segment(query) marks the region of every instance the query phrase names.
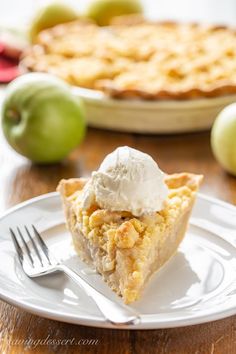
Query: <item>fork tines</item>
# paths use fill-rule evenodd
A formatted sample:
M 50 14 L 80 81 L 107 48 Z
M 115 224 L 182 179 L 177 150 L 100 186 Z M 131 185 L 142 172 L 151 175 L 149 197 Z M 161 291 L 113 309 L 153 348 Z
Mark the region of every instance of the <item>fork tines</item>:
M 9 229 L 11 234 L 12 240 L 18 256 L 21 263 L 22 263 L 24 259 L 24 255 L 27 254 L 29 260 L 32 267 L 36 266 L 35 265 L 35 257 L 40 262 L 41 266 L 44 266 L 44 258 L 46 257 L 48 265 L 52 265 L 49 256 L 49 252 L 48 248 L 34 225 L 33 224 L 31 232 L 28 227 L 24 226 L 25 231 L 23 231 L 18 227 L 16 228 L 18 232 L 14 232 L 12 228 Z

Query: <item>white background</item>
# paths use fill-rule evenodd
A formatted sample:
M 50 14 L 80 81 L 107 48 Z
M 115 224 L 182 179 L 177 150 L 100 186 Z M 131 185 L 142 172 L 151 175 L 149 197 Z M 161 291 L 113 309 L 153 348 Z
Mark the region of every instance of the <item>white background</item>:
M 236 0 L 143 0 L 146 14 L 151 18 L 171 19 L 189 21 L 196 21 L 220 23 L 224 23 L 236 26 Z M 14 26 L 25 25 L 34 11 L 42 4 L 49 1 L 47 0 L 0 0 L 0 26 L 9 25 Z M 64 0 L 64 2 L 71 4 L 80 10 L 84 9 L 89 0 Z

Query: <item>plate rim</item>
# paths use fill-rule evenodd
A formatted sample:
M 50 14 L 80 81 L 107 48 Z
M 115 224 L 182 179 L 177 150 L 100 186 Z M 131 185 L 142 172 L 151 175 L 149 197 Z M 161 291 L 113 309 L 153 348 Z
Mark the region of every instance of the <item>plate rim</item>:
M 174 328 L 200 324 L 222 319 L 236 314 L 236 306 L 230 306 L 229 308 L 208 314 L 207 312 L 197 317 L 196 316 L 187 318 L 174 319 L 167 319 L 158 321 L 155 319 L 148 318 L 153 315 L 142 315 L 141 323 L 139 325 L 125 326 L 117 326 L 110 323 L 101 317 L 96 315 L 83 315 L 73 314 L 67 315 L 61 311 L 44 309 L 41 305 L 29 304 L 24 300 L 13 297 L 6 293 L 2 287 L 0 287 L 0 299 L 7 303 L 22 309 L 30 313 L 50 319 L 63 322 L 95 327 L 101 328 L 120 329 L 141 330 L 165 328 Z M 37 196 L 22 202 L 8 209 L 0 215 L 0 223 L 6 217 L 20 209 L 49 198 L 59 198 L 59 192 L 51 192 Z M 236 213 L 236 206 L 227 202 L 223 201 L 219 199 L 199 192 L 196 197 L 215 204 L 221 205 L 231 211 Z

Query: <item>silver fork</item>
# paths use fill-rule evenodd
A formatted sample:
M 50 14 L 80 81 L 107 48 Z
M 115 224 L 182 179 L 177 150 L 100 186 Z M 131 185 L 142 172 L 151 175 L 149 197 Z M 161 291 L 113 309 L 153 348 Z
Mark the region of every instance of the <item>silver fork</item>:
M 32 225 L 32 230 L 25 226 L 24 227 L 24 231 L 17 227 L 17 232 L 12 230 L 12 228 L 9 229 L 11 234 L 12 240 L 20 262 L 23 269 L 27 276 L 33 278 L 42 276 L 59 271 L 63 272 L 79 285 L 86 293 L 87 295 L 91 297 L 98 307 L 105 318 L 107 320 L 113 324 L 118 325 L 125 325 L 136 324 L 140 322 L 140 317 L 134 310 L 125 305 L 120 304 L 110 300 L 97 290 L 71 269 L 60 261 L 58 261 L 48 248 L 40 234 L 34 225 Z

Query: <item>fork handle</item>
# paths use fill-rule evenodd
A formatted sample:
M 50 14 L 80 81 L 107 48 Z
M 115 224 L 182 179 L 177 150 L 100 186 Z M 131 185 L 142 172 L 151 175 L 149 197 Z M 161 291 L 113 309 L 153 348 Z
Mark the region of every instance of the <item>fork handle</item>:
M 120 304 L 112 301 L 106 297 L 100 292 L 98 291 L 92 286 L 88 283 L 74 271 L 70 268 L 62 264 L 57 266 L 58 270 L 63 271 L 67 275 L 74 281 L 79 284 L 82 289 L 87 293 L 87 295 L 91 297 L 98 307 L 101 312 L 107 320 L 113 324 L 118 325 L 126 325 L 137 324 L 140 322 L 140 318 L 138 314 L 132 309 L 125 305 Z

